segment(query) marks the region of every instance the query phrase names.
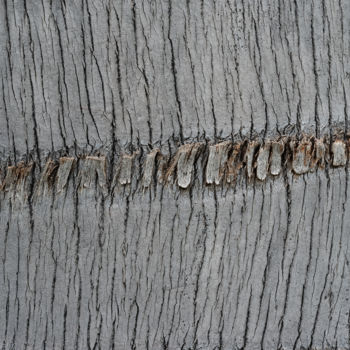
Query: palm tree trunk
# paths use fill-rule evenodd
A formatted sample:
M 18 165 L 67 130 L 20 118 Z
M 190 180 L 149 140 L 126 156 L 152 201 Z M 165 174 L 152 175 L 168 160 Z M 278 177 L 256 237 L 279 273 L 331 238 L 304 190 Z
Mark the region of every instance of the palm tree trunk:
M 27 1 L 1 0 L 0 7 L 0 161 L 2 183 L 0 197 L 0 349 L 350 349 L 350 312 L 349 235 L 350 230 L 348 113 L 350 61 L 350 5 L 347 1 L 209 0 L 127 0 Z

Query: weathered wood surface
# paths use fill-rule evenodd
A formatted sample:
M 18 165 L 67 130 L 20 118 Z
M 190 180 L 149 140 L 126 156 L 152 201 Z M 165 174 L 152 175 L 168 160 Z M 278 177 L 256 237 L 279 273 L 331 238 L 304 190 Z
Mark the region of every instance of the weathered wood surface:
M 343 0 L 304 1 L 254 0 L 164 0 L 126 1 L 122 0 L 28 1 L 2 0 L 0 10 L 0 349 L 7 349 L 303 349 L 350 349 L 350 313 L 349 234 L 350 230 L 348 125 L 350 84 L 350 2 Z
M 278 0 L 132 1 L 117 0 L 41 1 L 25 1 L 3 0 L 0 4 L 0 58 L 1 86 L 0 151 L 4 156 L 18 157 L 33 152 L 38 156 L 43 152 L 68 150 L 78 147 L 88 152 L 95 149 L 156 144 L 164 145 L 178 141 L 225 138 L 238 134 L 247 137 L 252 133 L 268 136 L 277 132 L 284 133 L 291 128 L 321 136 L 333 125 L 347 126 L 349 99 L 350 2 L 327 0 L 316 2 L 300 0 L 282 3 Z
M 225 348 L 272 349 L 283 348 L 347 348 L 349 340 L 349 236 L 348 167 L 338 167 L 338 162 L 331 155 L 335 148 L 343 149 L 344 141 L 338 140 L 326 158 L 326 168 L 320 166 L 302 176 L 297 175 L 301 165 L 319 161 L 318 140 L 314 141 L 313 155 L 306 155 L 304 146 L 312 143 L 304 138 L 286 153 L 280 176 L 269 176 L 259 182 L 259 165 L 268 171 L 275 161 L 259 161 L 270 143 L 246 145 L 246 151 L 250 156 L 252 147 L 257 150 L 255 156 L 239 165 L 234 183 L 225 182 L 227 164 L 231 162 L 227 154 L 238 148 L 228 142 L 206 147 L 199 144 L 181 146 L 163 170 L 166 182 L 159 182 L 156 176 L 160 150 L 153 151 L 142 161 L 123 155 L 116 166 L 116 174 L 111 183 L 107 182 L 106 156 L 90 156 L 83 159 L 61 158 L 58 164 L 50 159 L 38 177 L 31 164 L 11 166 L 3 182 L 0 217 L 1 232 L 0 241 L 2 262 L 0 296 L 3 347 L 30 348 L 68 349 L 105 348 L 176 349 L 180 347 L 204 349 Z M 248 167 L 254 169 L 255 179 L 247 172 Z M 199 151 L 197 160 L 190 158 Z M 137 170 L 129 176 L 132 168 Z
M 194 186 L 191 190 L 182 192 L 169 186 L 153 188 L 146 193 L 134 193 L 128 188 L 113 196 L 105 195 L 96 180 L 95 186 L 81 189 L 72 177 L 63 193 L 42 195 L 33 202 L 10 198 L 12 193 L 7 191 L 1 201 L 0 222 L 2 228 L 0 237 L 2 262 L 0 292 L 0 312 L 1 336 L 5 348 L 30 348 L 67 349 L 110 348 L 165 349 L 189 348 L 208 349 L 221 348 L 276 349 L 280 346 L 287 348 L 349 348 L 349 234 L 348 169 L 338 168 L 295 177 L 290 173 L 253 186 L 241 179 L 234 188 Z

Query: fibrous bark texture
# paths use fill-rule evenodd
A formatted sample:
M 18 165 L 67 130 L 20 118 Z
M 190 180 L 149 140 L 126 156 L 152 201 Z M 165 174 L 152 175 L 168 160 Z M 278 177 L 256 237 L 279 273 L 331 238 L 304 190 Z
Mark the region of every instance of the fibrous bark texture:
M 153 349 L 157 350 L 194 349 L 350 349 L 350 313 L 349 234 L 350 230 L 349 173 L 350 2 L 345 0 L 177 0 L 75 0 L 34 1 L 0 0 L 0 349 Z
M 348 168 L 322 170 L 296 177 L 290 172 L 262 183 L 247 185 L 245 179 L 238 179 L 234 187 L 204 187 L 196 182 L 190 191 L 180 191 L 169 186 L 155 186 L 145 192 L 133 192 L 130 184 L 119 189 L 113 194 L 105 194 L 94 167 L 89 187 L 75 182 L 74 169 L 64 189 L 59 194 L 52 188 L 44 195 L 36 197 L 30 195 L 31 180 L 20 186 L 28 195 L 14 196 L 13 189 L 3 194 L 0 214 L 2 267 L 1 271 L 0 302 L 2 309 L 0 314 L 1 336 L 5 349 L 15 348 L 82 349 L 95 348 L 136 349 L 221 348 L 268 349 L 287 348 L 348 348 L 349 334 L 349 224 L 350 206 L 348 200 Z
M 286 172 L 291 172 L 296 175 L 300 175 L 320 169 L 342 167 L 347 165 L 350 154 L 350 140 L 336 138 L 331 144 L 325 139 L 319 139 L 304 136 L 299 142 L 295 137 L 283 136 L 277 141 L 268 140 L 261 142 L 247 140 L 235 143 L 226 141 L 213 145 L 206 145 L 202 143 L 191 143 L 180 146 L 173 157 L 162 154 L 161 149 L 154 149 L 144 156 L 140 156 L 143 150 L 136 151 L 132 154 L 122 154 L 114 157 L 116 164 L 110 163 L 107 170 L 107 156 L 95 156 L 61 157 L 57 160 L 48 159 L 43 169 L 35 171 L 32 162 L 3 167 L 4 178 L 0 187 L 0 191 L 23 192 L 23 187 L 27 177 L 32 176 L 31 186 L 36 194 L 45 195 L 51 186 L 54 192 L 60 193 L 68 184 L 69 176 L 75 167 L 79 168 L 75 177 L 80 189 L 93 187 L 98 184 L 100 188 L 107 190 L 113 196 L 117 187 L 133 184 L 131 187 L 133 192 L 159 185 L 176 185 L 181 189 L 187 189 L 196 181 L 203 185 L 229 185 L 234 186 L 239 175 L 249 181 L 257 180 L 264 181 L 268 175 L 276 176 Z M 203 176 L 197 170 L 205 170 Z

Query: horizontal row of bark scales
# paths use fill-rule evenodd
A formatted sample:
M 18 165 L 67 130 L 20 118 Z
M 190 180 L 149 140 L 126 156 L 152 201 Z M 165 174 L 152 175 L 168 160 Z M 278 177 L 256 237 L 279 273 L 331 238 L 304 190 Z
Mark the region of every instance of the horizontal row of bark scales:
M 43 195 L 52 187 L 56 186 L 57 193 L 62 192 L 67 185 L 71 173 L 74 168 L 78 167 L 78 181 L 80 189 L 89 188 L 97 184 L 102 188 L 119 185 L 123 186 L 131 184 L 134 174 L 133 167 L 142 167 L 140 185 L 143 189 L 147 189 L 155 182 L 163 184 L 175 183 L 182 189 L 188 188 L 195 179 L 195 169 L 198 158 L 202 156 L 202 161 L 205 177 L 204 183 L 208 185 L 233 184 L 241 172 L 249 181 L 255 179 L 263 181 L 270 175 L 277 176 L 284 170 L 289 170 L 298 175 L 314 171 L 318 168 L 346 166 L 350 153 L 350 140 L 336 138 L 331 142 L 324 138 L 320 139 L 306 136 L 299 141 L 294 137 L 280 137 L 279 139 L 262 142 L 245 140 L 237 143 L 226 141 L 213 145 L 207 145 L 203 143 L 191 143 L 180 146 L 173 157 L 169 157 L 161 153 L 160 149 L 154 149 L 144 157 L 137 157 L 142 153 L 138 151 L 131 154 L 122 154 L 114 170 L 114 177 L 110 182 L 107 173 L 108 160 L 106 156 L 61 157 L 58 161 L 49 159 L 40 175 L 39 180 L 35 182 L 36 194 Z M 33 169 L 33 162 L 26 164 L 22 162 L 13 166 L 8 166 L 0 188 L 4 191 L 10 191 L 23 192 L 26 179 Z

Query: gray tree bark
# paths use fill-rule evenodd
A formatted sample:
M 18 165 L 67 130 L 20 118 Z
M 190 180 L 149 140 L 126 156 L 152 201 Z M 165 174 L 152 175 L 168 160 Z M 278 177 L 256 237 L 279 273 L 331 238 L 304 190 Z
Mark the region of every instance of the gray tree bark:
M 50 0 L 36 1 L 0 0 L 0 160 L 1 174 L 0 213 L 0 348 L 7 349 L 350 349 L 350 312 L 349 235 L 350 229 L 348 120 L 350 89 L 350 2 L 346 0 L 186 0 Z

